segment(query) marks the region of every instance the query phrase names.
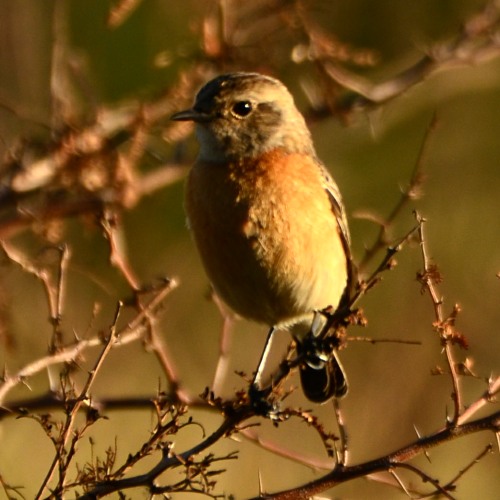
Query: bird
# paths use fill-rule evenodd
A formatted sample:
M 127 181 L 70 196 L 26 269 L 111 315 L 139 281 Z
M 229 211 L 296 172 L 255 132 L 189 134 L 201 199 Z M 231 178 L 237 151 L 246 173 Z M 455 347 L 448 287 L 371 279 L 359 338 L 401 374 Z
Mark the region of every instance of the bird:
M 193 107 L 173 114 L 172 121 L 193 121 L 200 152 L 187 177 L 184 203 L 189 227 L 206 273 L 217 295 L 239 316 L 269 326 L 269 342 L 275 330 L 289 330 L 296 341 L 298 352 L 306 350 L 305 339 L 318 312 L 329 307 L 333 310 L 346 300 L 354 278 L 354 270 L 346 212 L 338 186 L 316 154 L 310 131 L 291 94 L 280 80 L 259 73 L 233 72 L 220 75 L 209 81 L 197 92 Z M 348 389 L 347 379 L 336 350 L 325 356 L 323 352 L 305 359 L 300 366 L 301 385 L 305 395 L 311 402 L 320 403 L 345 396 Z M 257 372 L 263 371 L 264 353 Z

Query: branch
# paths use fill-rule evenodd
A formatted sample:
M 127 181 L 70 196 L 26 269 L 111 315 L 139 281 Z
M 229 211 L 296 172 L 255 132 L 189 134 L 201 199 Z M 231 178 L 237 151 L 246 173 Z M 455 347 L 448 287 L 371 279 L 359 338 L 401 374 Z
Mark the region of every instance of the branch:
M 85 384 L 79 395 L 67 411 L 66 416 L 66 420 L 57 440 L 56 453 L 47 473 L 38 492 L 35 497 L 38 500 L 46 489 L 48 488 L 57 467 L 59 468 L 60 476 L 58 486 L 54 492 L 56 494 L 62 494 L 64 489 L 64 476 L 69 466 L 69 462 L 74 455 L 76 443 L 81 434 L 73 430 L 77 416 L 82 406 L 90 401 L 90 390 L 100 369 L 103 364 L 104 360 L 117 340 L 116 323 L 122 308 L 122 304 L 118 304 L 114 321 L 110 331 L 109 337 L 99 355 L 94 367 L 90 372 L 88 376 Z M 74 432 L 76 440 L 72 439 L 71 446 L 72 450 L 66 450 L 69 441 Z
M 496 57 L 500 56 L 500 5 L 498 0 L 490 0 L 480 12 L 467 20 L 463 25 L 458 35 L 453 39 L 434 46 L 414 64 L 394 77 L 378 84 L 374 84 L 330 62 L 326 62 L 322 65 L 329 77 L 343 87 L 356 93 L 360 97 L 351 100 L 351 104 L 370 106 L 382 104 L 400 95 L 417 84 L 425 80 L 428 76 L 437 71 L 461 65 L 476 65 Z
M 320 478 L 297 488 L 292 489 L 272 494 L 263 494 L 252 500 L 306 500 L 312 496 L 345 482 L 377 472 L 388 471 L 404 463 L 428 450 L 446 442 L 479 432 L 487 430 L 495 433 L 500 431 L 500 411 L 487 417 L 454 427 L 448 427 L 429 436 L 420 439 L 387 455 L 378 458 L 361 464 L 350 466 L 338 466 L 332 471 Z
M 102 229 L 109 244 L 110 263 L 118 269 L 132 290 L 134 294 L 135 301 L 134 305 L 139 311 L 143 311 L 144 307 L 141 301 L 141 297 L 148 292 L 151 287 L 142 288 L 131 266 L 124 247 L 122 243 L 123 232 L 123 228 L 120 224 L 118 215 L 111 210 L 107 210 L 101 222 Z M 149 347 L 153 352 L 161 366 L 170 385 L 170 391 L 171 395 L 184 404 L 189 404 L 192 399 L 187 392 L 182 389 L 175 366 L 174 359 L 166 345 L 157 331 L 157 319 L 153 311 L 146 311 L 145 316 L 147 323 L 147 335 L 145 339 Z
M 378 251 L 387 246 L 389 239 L 389 232 L 391 227 L 396 219 L 407 205 L 412 201 L 417 200 L 422 196 L 422 190 L 425 177 L 423 170 L 424 163 L 432 134 L 435 132 L 438 122 L 437 116 L 436 113 L 427 128 L 407 187 L 401 190 L 401 195 L 398 201 L 386 218 L 382 220 L 376 220 L 380 226 L 379 232 L 374 242 L 370 247 L 366 249 L 365 253 L 358 265 L 360 272 L 364 270 L 368 264 L 374 257 Z M 365 216 L 358 212 L 354 216 L 360 217 Z M 370 220 L 375 220 L 371 216 Z
M 423 290 L 427 291 L 431 299 L 433 305 L 435 317 L 434 327 L 439 334 L 441 342 L 445 352 L 448 365 L 453 388 L 452 397 L 454 405 L 454 412 L 452 418 L 449 422 L 451 426 L 457 426 L 462 409 L 462 397 L 460 388 L 459 375 L 455 367 L 456 363 L 454 359 L 452 348 L 452 344 L 456 342 L 460 342 L 459 336 L 454 329 L 454 321 L 459 310 L 456 306 L 450 317 L 445 318 L 443 312 L 443 302 L 436 286 L 442 279 L 436 266 L 430 263 L 426 247 L 426 241 L 424 237 L 424 226 L 425 220 L 415 211 L 415 216 L 420 225 L 418 231 L 424 271 L 417 274 L 417 278 L 423 286 Z
M 477 400 L 465 409 L 465 411 L 459 416 L 458 423 L 461 424 L 467 421 L 476 413 L 485 406 L 490 404 L 495 401 L 495 399 L 500 392 L 500 377 L 491 377 L 488 388 L 482 396 L 482 397 Z
M 80 497 L 81 500 L 92 500 L 113 492 L 121 491 L 125 489 L 139 487 L 148 487 L 151 492 L 154 487 L 154 480 L 165 471 L 170 468 L 182 465 L 191 460 L 191 458 L 205 450 L 217 442 L 222 438 L 232 433 L 236 430 L 239 423 L 253 415 L 253 413 L 248 407 L 244 407 L 239 410 L 227 416 L 218 428 L 210 435 L 198 444 L 186 451 L 180 454 L 172 454 L 165 450 L 164 455 L 157 465 L 146 473 L 140 475 L 122 479 L 107 481 L 97 484 L 89 491 Z
M 55 364 L 75 361 L 82 352 L 88 348 L 102 345 L 103 341 L 102 337 L 93 337 L 95 338 L 81 340 L 70 346 L 62 348 L 56 353 L 41 358 L 27 365 L 16 374 L 11 376 L 5 373 L 0 389 L 0 406 L 8 406 L 4 401 L 8 392 L 18 384 L 23 382 L 29 377 Z M 156 310 L 166 297 L 178 284 L 173 280 L 166 281 L 164 285 L 145 307 L 134 317 L 132 321 L 118 332 L 116 336 L 116 340 L 113 344 L 114 347 L 123 346 L 140 338 L 144 335 L 146 328 L 144 321 L 149 313 Z

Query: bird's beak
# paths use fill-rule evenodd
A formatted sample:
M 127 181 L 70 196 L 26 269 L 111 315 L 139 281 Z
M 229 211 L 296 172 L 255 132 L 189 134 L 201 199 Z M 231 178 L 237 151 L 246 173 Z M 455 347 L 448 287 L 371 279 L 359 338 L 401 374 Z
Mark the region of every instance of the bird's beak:
M 198 123 L 202 122 L 206 122 L 210 120 L 210 115 L 194 109 L 195 108 L 184 110 L 176 113 L 169 118 L 174 121 L 192 121 Z

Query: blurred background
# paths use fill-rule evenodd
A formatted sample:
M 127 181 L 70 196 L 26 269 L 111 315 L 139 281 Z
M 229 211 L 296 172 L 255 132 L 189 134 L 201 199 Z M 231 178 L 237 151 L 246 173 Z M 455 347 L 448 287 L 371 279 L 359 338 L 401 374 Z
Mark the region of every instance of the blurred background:
M 390 230 L 389 241 L 395 241 L 414 225 L 413 208 L 425 217 L 428 251 L 444 277 L 440 287 L 447 315 L 457 302 L 462 308 L 456 328 L 468 338 L 469 351 L 457 351 L 457 360 L 471 359 L 474 377 L 463 377 L 464 404 L 470 404 L 486 390 L 485 378 L 500 371 L 499 215 L 500 211 L 500 50 L 482 51 L 475 39 L 465 47 L 462 65 L 453 60 L 381 103 L 356 98 L 356 93 L 328 80 L 313 51 L 322 50 L 326 61 L 374 85 L 391 80 L 437 48 L 472 34 L 463 25 L 492 2 L 468 0 L 429 0 L 273 1 L 149 0 L 137 3 L 124 19 L 109 14 L 120 3 L 98 0 L 38 1 L 34 0 L 0 1 L 0 148 L 4 157 L 28 140 L 33 154 L 45 155 L 62 123 L 71 131 L 92 123 L 102 109 L 122 109 L 159 98 L 187 78 L 174 110 L 186 108 L 200 84 L 216 73 L 229 70 L 253 70 L 275 75 L 289 87 L 309 121 L 318 153 L 339 184 L 348 210 L 355 258 L 360 261 L 377 236 L 379 227 L 362 214 L 386 218 L 408 185 L 425 140 L 425 151 L 420 166 L 425 178 L 420 197 L 405 206 Z M 441 428 L 452 409 L 450 377 L 430 375 L 437 366 L 447 368 L 434 327 L 433 307 L 415 277 L 423 265 L 418 245 L 408 245 L 397 257 L 398 264 L 361 302 L 369 325 L 349 330 L 350 335 L 420 341 L 421 345 L 353 342 L 340 354 L 350 379 L 350 393 L 341 403 L 349 436 L 350 463 L 358 463 L 387 453 L 415 440 L 415 428 L 424 435 Z M 181 285 L 167 299 L 158 329 L 175 363 L 183 388 L 195 397 L 210 385 L 217 365 L 222 318 L 209 296 L 209 286 L 186 227 L 183 211 L 183 175 L 178 180 L 137 199 L 122 215 L 121 244 L 139 281 L 145 284 L 163 276 L 175 277 Z M 67 340 L 93 334 L 111 325 L 117 300 L 130 296 L 130 289 L 120 273 L 109 264 L 109 248 L 100 228 L 88 217 L 65 217 L 46 225 L 35 223 L 2 233 L 2 239 L 31 259 L 47 259 L 47 243 L 67 243 L 70 253 L 61 326 Z M 46 354 L 52 329 L 45 295 L 39 280 L 2 257 L 0 276 L 0 360 L 8 375 Z M 219 478 L 215 491 L 243 498 L 259 493 L 259 476 L 266 491 L 289 488 L 319 476 L 322 472 L 279 457 L 249 442 L 227 440 L 216 445 L 214 452 L 241 451 L 238 460 L 221 464 L 229 471 Z M 4 416 L 0 422 L 0 476 L 11 485 L 23 485 L 25 498 L 33 497 L 53 456 L 53 448 L 36 421 Z M 154 397 L 158 388 L 169 389 L 165 376 L 155 357 L 139 342 L 112 351 L 94 385 L 94 398 Z M 117 443 L 118 462 L 137 449 L 147 437 L 153 421 L 150 409 L 110 411 L 92 429 L 95 456 Z M 196 142 L 187 129 L 173 129 L 166 115 L 147 130 L 145 151 L 135 166 L 138 177 L 160 165 L 189 165 L 196 156 Z M 255 369 L 267 328 L 239 320 L 232 325 L 230 369 L 218 396 L 231 397 L 245 382 L 232 371 Z M 495 438 L 485 432 L 442 446 L 414 462 L 446 484 Z M 500 489 L 500 460 L 497 448 L 459 480 L 456 498 L 495 499 Z M 276 428 L 264 421 L 257 433 L 306 456 L 326 458 L 317 434 L 302 423 L 288 422 Z M 356 480 L 324 493 L 324 498 L 375 499 L 405 499 L 402 491 L 367 480 Z M 6 403 L 43 395 L 50 385 L 44 371 L 10 393 Z M 190 427 L 176 438 L 177 453 L 203 437 Z M 215 412 L 192 411 L 209 433 L 221 419 Z M 312 408 L 330 430 L 335 431 L 332 407 L 328 405 Z M 76 461 L 81 467 L 90 457 L 91 443 L 83 438 Z M 289 339 L 284 332 L 276 346 L 275 363 L 282 357 Z M 296 391 L 288 401 L 308 409 L 312 406 Z M 79 363 L 82 369 L 93 365 L 93 350 Z M 415 476 L 402 475 L 415 487 L 428 492 Z M 147 498 L 145 491 L 126 491 L 130 498 Z M 385 252 L 380 251 L 367 269 L 373 269 Z M 13 217 L 5 211 L 0 224 Z M 26 208 L 36 211 L 37 199 Z

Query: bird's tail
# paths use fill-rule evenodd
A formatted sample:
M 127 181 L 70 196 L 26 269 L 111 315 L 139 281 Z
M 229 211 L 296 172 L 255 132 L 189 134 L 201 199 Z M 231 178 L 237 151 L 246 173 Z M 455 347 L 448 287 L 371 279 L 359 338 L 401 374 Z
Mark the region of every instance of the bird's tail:
M 337 352 L 333 351 L 329 354 L 327 359 L 315 365 L 305 362 L 300 368 L 300 373 L 301 383 L 305 396 L 311 401 L 317 403 L 325 403 L 333 397 L 338 398 L 345 396 L 348 390 L 348 382 L 343 368 L 338 358 Z

